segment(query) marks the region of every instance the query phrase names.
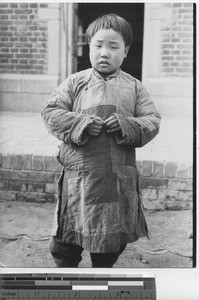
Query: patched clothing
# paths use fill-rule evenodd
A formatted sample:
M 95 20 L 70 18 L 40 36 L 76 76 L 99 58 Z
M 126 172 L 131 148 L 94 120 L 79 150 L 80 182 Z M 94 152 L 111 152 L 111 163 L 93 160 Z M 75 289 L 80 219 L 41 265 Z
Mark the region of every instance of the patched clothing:
M 144 216 L 139 186 L 139 175 L 136 167 L 135 156 L 135 148 L 143 146 L 155 137 L 159 130 L 160 117 L 147 91 L 140 81 L 119 69 L 118 71 L 104 79 L 95 69 L 88 69 L 69 76 L 53 93 L 51 97 L 42 110 L 42 115 L 47 127 L 52 134 L 62 141 L 59 154 L 59 161 L 64 166 L 58 185 L 58 199 L 53 226 L 52 235 L 57 237 L 62 242 L 79 245 L 90 252 L 98 253 L 117 252 L 122 244 L 133 242 L 140 237 L 148 236 L 147 224 Z M 106 120 L 112 113 L 116 116 L 122 130 L 115 133 L 107 133 L 105 126 L 97 137 L 88 135 L 86 129 L 96 115 Z

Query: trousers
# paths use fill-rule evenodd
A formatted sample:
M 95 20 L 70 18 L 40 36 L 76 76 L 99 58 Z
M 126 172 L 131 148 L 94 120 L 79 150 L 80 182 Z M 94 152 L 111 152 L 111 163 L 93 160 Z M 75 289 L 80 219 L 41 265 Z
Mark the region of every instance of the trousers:
M 66 244 L 59 241 L 55 238 L 53 237 L 51 240 L 50 247 L 50 251 L 56 265 L 56 267 L 78 267 L 78 265 L 82 259 L 81 255 L 84 249 L 80 246 L 73 244 Z M 126 245 L 127 244 L 122 244 L 120 247 L 119 251 L 111 253 L 90 253 L 91 262 L 93 268 L 112 268 L 118 259 L 118 258 L 125 249 Z

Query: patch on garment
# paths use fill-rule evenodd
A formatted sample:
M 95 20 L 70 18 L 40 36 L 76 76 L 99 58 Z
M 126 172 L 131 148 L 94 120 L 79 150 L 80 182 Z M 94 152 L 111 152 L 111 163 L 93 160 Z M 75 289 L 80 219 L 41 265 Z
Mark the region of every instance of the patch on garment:
M 119 202 L 117 190 L 116 175 L 110 172 L 109 172 L 104 168 L 97 168 L 95 169 L 91 169 L 88 176 L 85 179 L 85 186 L 84 191 L 85 201 L 85 205 L 99 205 L 103 203 Z
M 82 230 L 82 229 L 84 222 L 84 203 L 83 205 L 84 199 L 84 193 L 83 178 L 81 177 L 76 177 L 78 178 L 74 178 L 68 179 L 68 195 L 67 212 L 69 224 L 69 227 L 74 229 L 77 230 Z
M 103 119 L 104 120 L 108 118 L 112 114 L 116 112 L 116 106 L 114 105 L 100 105 L 94 106 L 94 104 L 91 100 L 91 105 L 93 105 L 93 106 L 84 110 L 83 109 L 83 113 L 85 113 L 91 115 L 95 115 Z

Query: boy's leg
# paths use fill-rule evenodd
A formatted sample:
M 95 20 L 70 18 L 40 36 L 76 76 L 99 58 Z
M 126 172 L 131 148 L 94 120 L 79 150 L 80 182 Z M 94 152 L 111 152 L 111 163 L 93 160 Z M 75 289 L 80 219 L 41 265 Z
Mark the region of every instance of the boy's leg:
M 92 263 L 92 267 L 95 268 L 100 268 L 98 267 L 105 268 L 112 268 L 114 264 L 115 264 L 118 259 L 119 255 L 125 250 L 126 244 L 122 244 L 118 252 L 108 253 L 90 253 Z
M 53 237 L 50 244 L 50 251 L 53 258 L 57 267 L 78 267 L 79 262 L 83 259 L 82 258 L 81 254 L 83 250 L 83 248 L 77 245 L 73 244 L 66 244 L 56 240 L 57 239 Z

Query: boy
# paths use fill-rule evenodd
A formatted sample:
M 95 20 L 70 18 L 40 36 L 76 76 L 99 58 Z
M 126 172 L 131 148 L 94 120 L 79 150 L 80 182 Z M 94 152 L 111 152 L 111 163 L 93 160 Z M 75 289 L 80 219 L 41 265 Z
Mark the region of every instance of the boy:
M 81 254 L 84 248 L 90 252 L 92 267 L 112 267 L 125 248 L 127 243 L 134 242 L 140 237 L 148 236 L 147 226 L 143 211 L 139 187 L 139 177 L 136 166 L 135 157 L 135 148 L 143 146 L 155 137 L 159 130 L 160 116 L 142 83 L 120 69 L 123 61 L 127 56 L 132 40 L 132 33 L 130 25 L 122 18 L 114 14 L 109 14 L 95 20 L 87 29 L 87 35 L 90 48 L 90 60 L 92 68 L 70 75 L 54 92 L 41 112 L 47 127 L 54 136 L 63 141 L 59 153 L 59 161 L 64 167 L 58 183 L 59 190 L 52 234 L 53 236 L 50 248 L 51 253 L 58 267 L 77 267 L 82 258 Z

